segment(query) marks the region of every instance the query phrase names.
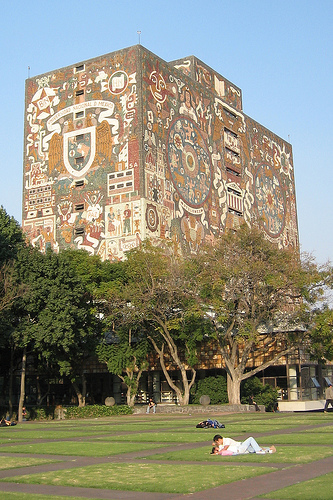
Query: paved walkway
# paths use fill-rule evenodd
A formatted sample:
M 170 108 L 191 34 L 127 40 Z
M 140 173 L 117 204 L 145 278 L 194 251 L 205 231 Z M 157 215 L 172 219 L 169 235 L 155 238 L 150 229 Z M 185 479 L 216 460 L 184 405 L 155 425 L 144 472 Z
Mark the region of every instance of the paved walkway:
M 254 500 L 260 495 L 294 484 L 314 478 L 333 471 L 333 455 L 307 464 L 259 463 L 237 462 L 232 465 L 237 466 L 256 466 L 266 468 L 276 467 L 277 471 L 251 478 L 231 483 L 203 491 L 184 495 L 177 494 L 137 492 L 88 488 L 44 485 L 32 484 L 34 485 L 6 482 L 0 482 L 0 492 L 15 492 L 61 496 L 116 500 L 163 500 L 176 499 L 207 500 L 212 498 L 226 498 L 230 500 Z M 193 443 L 168 446 L 160 449 L 147 450 L 106 457 L 91 457 L 38 455 L 41 458 L 55 459 L 61 462 L 0 471 L 0 479 L 13 477 L 17 475 L 32 474 L 113 462 L 122 463 L 130 462 L 141 463 L 171 463 L 141 458 L 161 452 L 172 451 L 182 449 L 191 449 L 211 445 L 211 441 L 204 443 Z M 333 430 L 333 423 L 331 419 L 318 425 L 300 426 L 296 428 L 276 430 L 273 434 L 283 434 L 302 431 L 308 429 L 331 425 Z M 210 462 L 171 462 L 175 464 L 192 463 L 219 467 L 230 466 L 230 462 L 221 462 L 214 464 Z M 22 454 L 6 454 L 6 456 L 24 456 L 28 457 L 36 455 Z M 252 434 L 255 437 L 260 437 L 273 432 Z M 0 445 L 0 455 L 2 450 L 7 445 Z M 82 438 L 73 438 L 72 440 L 82 440 Z M 91 439 L 97 437 L 92 435 Z

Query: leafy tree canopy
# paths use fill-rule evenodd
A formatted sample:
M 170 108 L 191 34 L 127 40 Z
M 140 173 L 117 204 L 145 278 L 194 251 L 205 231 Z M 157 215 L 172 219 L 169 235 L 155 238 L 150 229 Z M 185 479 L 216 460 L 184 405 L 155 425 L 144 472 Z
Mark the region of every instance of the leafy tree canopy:
M 333 360 L 333 310 L 326 306 L 323 309 L 317 310 L 315 312 L 312 324 L 310 330 L 309 348 L 312 359 L 318 360 L 323 363 Z
M 297 251 L 281 250 L 274 244 L 266 240 L 260 230 L 254 227 L 250 229 L 244 224 L 236 233 L 229 231 L 218 240 L 214 246 L 205 247 L 197 256 L 193 257 L 191 265 L 199 287 L 198 306 L 205 318 L 210 321 L 224 361 L 227 374 L 229 402 L 239 404 L 240 394 L 240 382 L 265 368 L 290 351 L 305 333 L 306 327 L 300 320 L 308 320 L 310 306 L 321 296 L 323 288 L 330 276 L 330 269 L 319 269 L 311 258 L 302 262 Z M 251 356 L 255 368 L 244 371 Z
M 15 259 L 18 251 L 24 246 L 25 242 L 25 238 L 22 230 L 18 222 L 13 217 L 8 215 L 5 209 L 1 205 L 0 210 L 0 266 L 6 262 L 11 259 Z

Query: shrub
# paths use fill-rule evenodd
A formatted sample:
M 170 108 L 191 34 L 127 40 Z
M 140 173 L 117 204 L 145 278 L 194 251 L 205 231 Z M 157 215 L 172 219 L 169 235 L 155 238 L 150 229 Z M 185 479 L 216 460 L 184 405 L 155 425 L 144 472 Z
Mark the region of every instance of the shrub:
M 241 402 L 244 404 L 248 404 L 250 395 L 253 395 L 254 399 L 258 405 L 264 405 L 267 412 L 268 411 L 273 411 L 275 403 L 277 402 L 278 392 L 277 390 L 273 388 L 268 384 L 264 384 L 256 377 L 252 377 L 243 384 L 241 388 Z
M 48 407 L 30 407 L 27 411 L 27 419 L 32 420 L 52 420 L 54 417 L 54 408 L 55 407 L 52 406 Z
M 72 406 L 70 407 L 66 407 L 65 417 L 66 419 L 85 418 L 93 418 L 124 414 L 128 415 L 133 413 L 132 409 L 127 406 L 119 406 L 115 405 L 111 407 L 103 405 L 90 405 L 83 407 Z
M 203 395 L 209 395 L 211 404 L 228 404 L 227 386 L 226 377 L 219 375 L 214 377 L 213 376 L 205 378 L 200 380 L 195 384 L 195 388 L 191 390 L 192 398 L 192 403 L 196 404 L 200 404 L 200 397 Z
M 93 418 L 125 414 L 132 414 L 132 409 L 127 406 L 117 406 L 109 407 L 102 405 L 90 405 L 92 406 L 78 407 L 76 406 L 64 407 L 64 415 L 65 419 L 88 418 Z M 55 413 L 56 407 L 51 406 L 49 407 L 30 407 L 27 413 L 27 419 L 32 420 L 53 420 L 55 417 Z

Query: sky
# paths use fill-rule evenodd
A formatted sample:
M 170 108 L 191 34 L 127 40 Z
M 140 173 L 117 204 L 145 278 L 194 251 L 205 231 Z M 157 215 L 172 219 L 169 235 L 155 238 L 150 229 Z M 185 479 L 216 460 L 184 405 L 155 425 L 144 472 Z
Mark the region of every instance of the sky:
M 0 63 L 0 173 L 0 205 L 21 224 L 22 218 L 24 96 L 26 78 L 42 74 L 139 43 L 168 62 L 193 54 L 243 90 L 243 112 L 282 138 L 292 143 L 293 150 L 300 244 L 302 251 L 312 253 L 320 264 L 333 259 L 333 243 L 332 190 L 333 186 L 332 133 L 333 101 L 331 92 L 333 84 L 333 0 L 283 0 L 183 0 L 178 2 L 141 0 L 103 0 L 59 1 L 19 0 L 15 2 L 1 2 Z

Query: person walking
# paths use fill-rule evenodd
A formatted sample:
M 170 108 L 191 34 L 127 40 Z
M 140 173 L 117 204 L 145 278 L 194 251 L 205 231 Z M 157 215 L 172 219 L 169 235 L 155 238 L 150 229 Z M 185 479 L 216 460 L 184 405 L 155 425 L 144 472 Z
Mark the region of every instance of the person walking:
M 333 408 L 333 389 L 332 384 L 329 384 L 325 392 L 326 402 L 325 401 L 324 413 L 327 413 L 328 407 L 330 403 Z

